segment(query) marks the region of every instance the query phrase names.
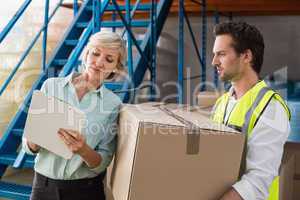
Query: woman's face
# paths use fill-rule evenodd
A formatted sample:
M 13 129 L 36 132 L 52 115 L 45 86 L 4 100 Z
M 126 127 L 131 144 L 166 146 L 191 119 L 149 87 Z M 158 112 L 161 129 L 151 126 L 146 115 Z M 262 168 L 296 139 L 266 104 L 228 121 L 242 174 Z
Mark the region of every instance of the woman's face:
M 117 69 L 117 67 L 119 60 L 120 54 L 118 49 L 107 48 L 97 47 L 98 48 L 94 48 L 90 49 L 87 55 L 86 62 L 86 66 L 87 64 L 85 71 L 89 76 L 89 78 L 102 80 L 108 77 L 111 73 Z

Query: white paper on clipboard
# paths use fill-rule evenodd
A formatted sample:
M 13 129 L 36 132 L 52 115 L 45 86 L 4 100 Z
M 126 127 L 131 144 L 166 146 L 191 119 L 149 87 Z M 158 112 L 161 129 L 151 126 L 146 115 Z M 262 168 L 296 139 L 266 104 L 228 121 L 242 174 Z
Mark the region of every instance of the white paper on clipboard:
M 85 127 L 86 121 L 86 117 L 84 112 L 73 106 L 57 98 L 50 96 L 46 96 L 43 92 L 39 91 L 34 91 L 31 102 L 24 130 L 24 137 L 28 140 L 66 159 L 70 159 L 73 154 L 67 147 L 59 137 L 57 133 L 59 128 L 62 128 L 76 130 L 82 133 L 82 129 Z

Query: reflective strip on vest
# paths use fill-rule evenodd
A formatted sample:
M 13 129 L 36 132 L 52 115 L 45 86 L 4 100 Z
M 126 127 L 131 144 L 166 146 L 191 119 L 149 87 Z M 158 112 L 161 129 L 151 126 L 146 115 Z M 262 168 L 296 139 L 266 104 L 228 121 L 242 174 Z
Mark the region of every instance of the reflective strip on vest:
M 250 137 L 252 133 L 252 128 L 253 130 L 254 126 L 258 120 L 263 111 L 270 101 L 275 93 L 270 88 L 266 87 L 263 87 L 259 92 L 254 102 L 251 107 L 246 114 L 244 123 L 242 127 L 242 131 L 243 133 L 247 133 L 248 138 Z M 263 103 L 263 98 L 267 99 L 266 100 L 263 104 L 262 101 Z

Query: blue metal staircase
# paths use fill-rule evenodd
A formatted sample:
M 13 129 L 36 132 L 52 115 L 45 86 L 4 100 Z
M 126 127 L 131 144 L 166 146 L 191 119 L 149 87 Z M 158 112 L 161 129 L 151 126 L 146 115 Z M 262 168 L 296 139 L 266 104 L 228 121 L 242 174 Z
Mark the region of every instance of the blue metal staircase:
M 50 58 L 44 70 L 30 90 L 21 107 L 9 125 L 0 142 L 0 177 L 2 177 L 8 166 L 16 168 L 32 168 L 34 164 L 34 157 L 28 155 L 22 151 L 18 151 L 21 142 L 29 105 L 33 91 L 40 88 L 45 80 L 50 77 L 62 76 L 66 76 L 80 64 L 79 57 L 91 34 L 103 27 L 109 27 L 113 29 L 123 27 L 125 28 L 127 36 L 128 51 L 128 69 L 129 77 L 121 82 L 109 82 L 105 83 L 107 87 L 116 92 L 124 102 L 129 102 L 142 81 L 146 70 L 149 69 L 152 75 L 152 80 L 155 81 L 155 57 L 153 55 L 157 40 L 157 36 L 159 36 L 173 0 L 158 0 L 151 3 L 141 3 L 137 0 L 135 4 L 119 5 L 116 0 L 102 0 L 101 6 L 99 6 L 99 0 L 86 0 L 80 7 L 73 21 L 66 32 L 62 40 Z M 15 199 L 28 199 L 31 192 L 31 187 L 0 181 L 0 197 Z M 132 19 L 135 10 L 146 12 L 151 12 L 151 19 Z M 132 28 L 145 28 L 144 40 L 139 40 L 135 39 Z M 118 20 L 100 20 L 105 13 L 113 12 L 120 16 Z M 134 44 L 139 53 L 134 58 L 132 55 L 132 47 Z M 126 17 L 124 12 L 127 11 Z M 131 2 L 126 0 L 127 3 Z

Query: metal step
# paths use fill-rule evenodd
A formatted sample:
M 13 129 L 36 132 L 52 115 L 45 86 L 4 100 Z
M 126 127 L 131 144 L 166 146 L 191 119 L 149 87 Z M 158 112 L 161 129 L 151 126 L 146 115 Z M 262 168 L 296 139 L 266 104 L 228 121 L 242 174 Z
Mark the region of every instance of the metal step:
M 78 42 L 78 40 L 65 40 L 65 44 L 69 46 L 76 46 Z
M 21 137 L 23 136 L 23 129 L 13 129 L 12 132 L 14 135 Z
M 150 3 L 147 3 L 143 4 L 139 4 L 136 10 L 141 11 L 149 11 L 151 9 L 151 5 Z M 116 10 L 114 5 L 110 4 L 110 6 L 109 4 L 105 10 L 106 11 L 114 11 Z M 123 5 L 119 5 L 120 10 L 122 11 L 126 11 L 126 7 Z M 86 8 L 90 11 L 94 10 L 93 9 L 93 6 L 89 6 Z M 131 11 L 134 7 L 133 3 L 130 7 L 130 9 Z
M 68 60 L 69 59 L 55 59 L 53 62 L 54 65 L 58 65 L 62 66 L 66 64 Z
M 151 3 L 143 3 L 145 4 L 140 4 L 138 5 L 136 10 L 141 11 L 147 11 L 151 10 Z M 111 4 L 107 6 L 106 11 L 112 11 L 116 10 L 114 5 L 111 5 Z M 120 10 L 122 11 L 126 11 L 126 6 L 124 5 L 119 5 Z M 130 7 L 130 9 L 131 11 L 134 7 L 133 3 Z
M 124 27 L 124 25 L 122 21 L 102 21 L 101 26 L 102 27 L 109 27 L 107 28 L 112 27 Z M 149 20 L 135 20 L 131 22 L 131 27 L 148 27 L 148 26 L 150 22 Z M 88 26 L 89 22 L 81 22 L 76 24 L 76 26 L 79 28 L 86 28 Z
M 104 27 L 124 27 L 124 25 L 122 21 L 102 21 L 101 26 Z M 131 27 L 148 27 L 148 26 L 150 22 L 149 20 L 134 20 L 132 21 L 131 22 Z
M 12 166 L 14 165 L 16 161 L 18 156 L 17 153 L 12 153 L 14 154 L 0 154 L 0 164 L 2 164 Z M 22 167 L 25 168 L 33 168 L 34 164 L 34 157 L 30 155 L 28 155 L 28 156 L 24 162 Z
M 77 40 L 66 40 L 65 43 L 66 45 L 71 46 L 76 46 L 79 41 Z M 144 40 L 137 40 L 138 44 L 140 45 L 143 41 Z
M 31 190 L 32 190 L 31 186 L 20 185 L 12 183 L 8 183 L 6 182 L 0 181 L 0 197 L 8 198 L 10 199 L 23 200 L 27 200 L 30 198 Z
M 86 28 L 88 26 L 89 22 L 77 22 L 76 25 L 77 28 Z

